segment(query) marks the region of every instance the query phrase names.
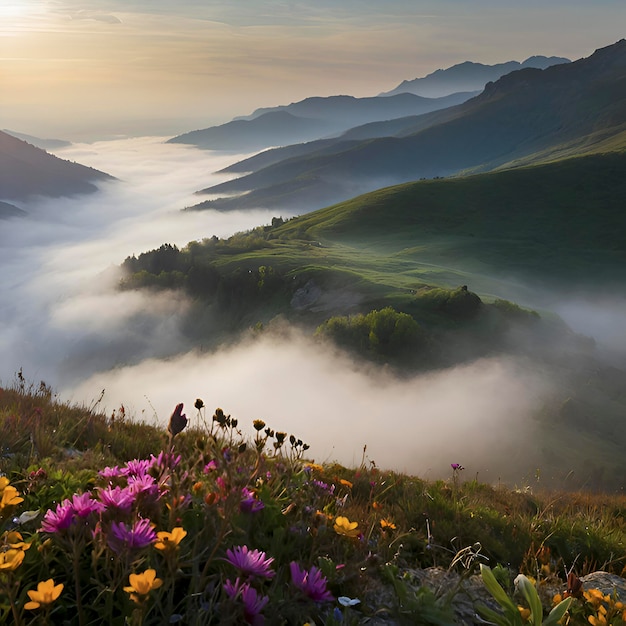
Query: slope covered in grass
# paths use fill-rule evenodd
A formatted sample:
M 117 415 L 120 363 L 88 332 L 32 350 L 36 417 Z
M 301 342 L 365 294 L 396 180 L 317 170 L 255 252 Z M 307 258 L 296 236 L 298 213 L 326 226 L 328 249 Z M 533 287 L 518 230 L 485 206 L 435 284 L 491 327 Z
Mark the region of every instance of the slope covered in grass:
M 533 610 L 547 613 L 553 608 L 553 594 L 575 584 L 588 595 L 567 604 L 570 624 L 619 624 L 622 610 L 610 596 L 613 584 L 623 594 L 625 495 L 584 491 L 539 491 L 538 478 L 518 489 L 482 483 L 458 462 L 451 463 L 449 476 L 434 481 L 389 471 L 364 456 L 358 468 L 312 462 L 314 452 L 296 434 L 277 430 L 259 419 L 250 424 L 217 408 L 212 416 L 202 400 L 176 406 L 166 427 L 128 423 L 123 409 L 108 417 L 94 409 L 57 402 L 45 386 L 28 389 L 20 372 L 16 386 L 0 389 L 0 428 L 3 444 L 0 460 L 0 621 L 18 626 L 43 622 L 83 626 L 95 623 L 157 625 L 182 622 L 191 626 L 252 623 L 295 624 L 314 621 L 319 624 L 475 624 L 475 612 L 486 604 L 499 611 L 486 591 L 485 565 L 500 583 L 499 605 L 507 594 L 524 608 L 529 602 L 514 597 L 512 580 L 520 572 L 537 580 L 539 592 Z M 18 436 L 30 429 L 32 439 Z

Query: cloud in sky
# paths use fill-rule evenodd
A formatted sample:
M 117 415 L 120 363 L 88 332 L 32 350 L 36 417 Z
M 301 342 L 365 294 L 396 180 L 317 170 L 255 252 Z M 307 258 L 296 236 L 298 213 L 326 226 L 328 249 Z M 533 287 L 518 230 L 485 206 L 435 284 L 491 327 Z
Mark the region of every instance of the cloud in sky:
M 626 9 L 624 3 L 541 3 L 433 1 L 423 2 L 332 2 L 248 1 L 244 2 L 104 0 L 87 5 L 81 0 L 22 0 L 5 5 L 1 56 L 3 68 L 3 97 L 0 109 L 1 126 L 35 134 L 66 133 L 72 136 L 121 132 L 145 133 L 159 127 L 173 134 L 227 120 L 259 107 L 283 104 L 314 95 L 372 95 L 395 87 L 398 83 L 465 60 L 494 63 L 541 54 L 578 58 L 621 38 Z

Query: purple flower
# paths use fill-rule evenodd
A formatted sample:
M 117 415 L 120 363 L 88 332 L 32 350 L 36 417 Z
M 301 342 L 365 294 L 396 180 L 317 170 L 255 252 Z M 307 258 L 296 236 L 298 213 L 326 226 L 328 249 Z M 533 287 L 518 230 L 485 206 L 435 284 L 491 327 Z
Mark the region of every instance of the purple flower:
M 41 530 L 44 532 L 53 533 L 57 533 L 69 528 L 74 520 L 74 510 L 71 501 L 66 499 L 62 503 L 58 504 L 55 511 L 51 509 L 47 511 L 42 522 Z
M 90 515 L 95 512 L 99 513 L 104 509 L 104 505 L 91 497 L 89 493 L 79 494 L 73 495 L 71 503 L 73 511 L 75 514 L 82 518 L 88 517 Z
M 113 508 L 128 513 L 132 507 L 136 497 L 129 487 L 120 488 L 119 486 L 114 487 L 100 488 L 99 492 L 100 501 L 108 508 Z
M 454 471 L 460 471 L 464 469 L 464 468 L 461 464 L 457 463 L 451 463 L 451 467 L 453 470 Z
M 118 466 L 110 467 L 107 466 L 99 472 L 99 476 L 109 480 L 123 476 L 122 470 Z
M 155 468 L 164 469 L 172 469 L 178 466 L 182 459 L 182 455 L 176 455 L 172 453 L 168 453 L 161 451 L 157 457 L 151 454 L 150 463 L 151 467 Z
M 159 496 L 159 489 L 158 485 L 153 477 L 145 473 L 143 476 L 132 476 L 128 478 L 128 491 L 136 496 L 143 494 L 152 497 L 155 499 Z
M 244 606 L 244 617 L 247 623 L 256 626 L 263 626 L 265 619 L 260 613 L 269 601 L 269 596 L 262 596 L 248 583 L 242 583 L 241 579 L 237 578 L 234 584 L 228 579 L 224 584 L 224 590 L 231 599 L 235 600 L 240 597 Z
M 227 560 L 244 575 L 252 577 L 256 577 L 272 578 L 276 573 L 271 569 L 271 565 L 274 560 L 272 557 L 266 557 L 266 553 L 255 549 L 251 550 L 246 546 L 237 546 L 232 549 L 226 550 Z
M 153 543 L 158 538 L 149 519 L 140 519 L 129 528 L 122 522 L 113 522 L 111 526 L 110 535 L 108 539 L 108 543 L 112 550 L 119 554 L 124 548 L 131 549 L 141 549 Z
M 254 492 L 249 489 L 245 487 L 242 490 L 242 498 L 240 504 L 240 511 L 244 513 L 256 513 L 266 508 L 263 502 L 255 498 Z
M 309 571 L 302 568 L 294 560 L 290 564 L 291 575 L 293 584 L 308 597 L 315 602 L 333 601 L 334 598 L 327 588 L 327 580 L 316 566 L 312 566 Z
M 141 460 L 135 459 L 127 462 L 125 467 L 121 471 L 121 473 L 126 476 L 130 476 L 141 477 L 145 476 L 148 472 L 152 464 L 152 461 L 147 459 Z

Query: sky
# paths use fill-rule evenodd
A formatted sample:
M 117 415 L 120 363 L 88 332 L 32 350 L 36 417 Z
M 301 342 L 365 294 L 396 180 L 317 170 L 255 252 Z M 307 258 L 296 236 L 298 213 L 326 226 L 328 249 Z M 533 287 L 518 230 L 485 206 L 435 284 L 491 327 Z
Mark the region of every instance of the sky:
M 347 94 L 363 98 L 393 89 L 400 83 L 467 60 L 489 64 L 523 59 L 536 54 L 578 59 L 625 36 L 626 4 L 621 0 L 574 1 L 446 0 L 385 0 L 319 0 L 309 3 L 291 0 L 0 0 L 0 64 L 0 127 L 43 137 L 76 140 L 92 140 L 127 135 L 172 135 L 221 123 L 260 107 L 286 104 L 312 96 Z

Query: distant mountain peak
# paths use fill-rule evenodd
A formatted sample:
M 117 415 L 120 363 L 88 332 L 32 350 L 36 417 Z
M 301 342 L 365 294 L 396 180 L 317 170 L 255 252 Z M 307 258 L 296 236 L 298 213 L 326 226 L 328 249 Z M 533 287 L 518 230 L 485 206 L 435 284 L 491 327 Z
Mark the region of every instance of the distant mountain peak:
M 534 55 L 530 57 L 521 63 L 517 61 L 511 61 L 490 65 L 469 61 L 462 62 L 445 69 L 439 69 L 424 77 L 404 81 L 391 91 L 379 94 L 383 96 L 394 96 L 401 93 L 409 93 L 425 97 L 439 97 L 458 92 L 481 91 L 487 83 L 496 81 L 501 77 L 513 71 L 528 68 L 545 69 L 551 66 L 570 62 L 570 60 L 562 57 Z

